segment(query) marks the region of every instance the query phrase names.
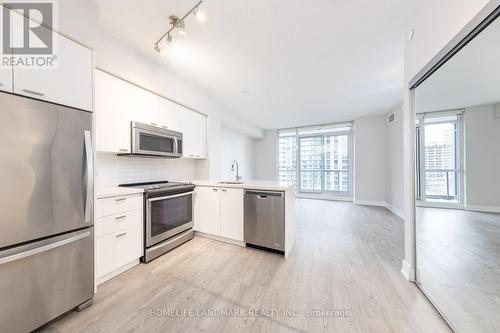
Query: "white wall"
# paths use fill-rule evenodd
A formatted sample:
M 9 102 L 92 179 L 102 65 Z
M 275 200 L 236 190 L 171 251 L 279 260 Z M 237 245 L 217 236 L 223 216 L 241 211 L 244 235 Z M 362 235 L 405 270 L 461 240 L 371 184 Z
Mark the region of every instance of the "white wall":
M 386 198 L 386 123 L 386 115 L 377 115 L 358 118 L 354 120 L 354 202 L 360 204 L 369 204 L 385 206 Z
M 161 59 L 155 61 L 130 47 L 125 43 L 104 32 L 101 35 L 101 45 L 96 57 L 97 67 L 134 83 L 184 104 L 208 115 L 207 133 L 208 141 L 208 159 L 200 161 L 182 160 L 185 164 L 185 168 L 191 172 L 190 178 L 221 179 L 221 151 L 220 147 L 222 119 L 229 123 L 239 131 L 247 135 L 258 138 L 263 136 L 263 130 L 227 110 L 194 86 L 167 70 L 161 63 Z M 97 163 L 99 169 L 100 156 L 98 156 Z M 175 174 L 169 177 L 174 178 Z
M 404 191 L 403 180 L 403 103 L 402 102 L 386 113 L 386 129 L 387 135 L 386 158 L 386 199 L 387 207 L 400 216 L 403 216 L 404 207 L 403 194 Z M 393 122 L 389 124 L 388 117 L 393 113 L 395 118 Z
M 279 178 L 277 177 L 278 159 L 277 153 L 278 139 L 278 135 L 277 130 L 266 130 L 264 134 L 264 138 L 257 141 L 256 148 L 257 153 L 256 166 L 256 179 L 261 180 L 268 180 L 275 181 Z
M 92 49 L 98 49 L 100 45 L 99 8 L 93 0 L 55 0 L 56 20 L 56 30 L 65 35 Z
M 409 82 L 458 32 L 487 4 L 489 0 L 419 0 L 416 6 L 415 13 L 408 31 L 413 27 L 415 32 L 414 37 L 411 41 L 406 40 L 405 51 L 405 64 L 404 87 L 409 89 Z M 405 241 L 405 255 L 402 272 L 413 281 L 415 273 L 414 214 L 414 123 L 415 117 L 412 102 L 412 94 L 406 89 L 404 96 L 404 117 L 403 121 L 404 141 L 404 187 Z
M 465 157 L 466 205 L 468 209 L 476 210 L 495 211 L 500 212 L 500 119 L 494 116 L 495 105 L 482 106 L 467 108 L 465 112 Z M 495 107 L 500 110 L 500 104 Z
M 195 165 L 192 160 L 186 159 L 159 159 L 143 158 L 119 157 L 113 154 L 107 153 L 97 153 L 96 157 L 97 161 L 96 166 L 96 184 L 97 192 L 101 189 L 125 183 L 168 180 L 171 181 L 185 181 L 193 179 L 195 172 Z
M 256 140 L 223 126 L 221 129 L 221 179 L 226 180 L 235 180 L 236 171 L 231 171 L 232 161 L 237 160 L 239 164 L 239 175 L 243 177 L 243 180 L 256 179 Z

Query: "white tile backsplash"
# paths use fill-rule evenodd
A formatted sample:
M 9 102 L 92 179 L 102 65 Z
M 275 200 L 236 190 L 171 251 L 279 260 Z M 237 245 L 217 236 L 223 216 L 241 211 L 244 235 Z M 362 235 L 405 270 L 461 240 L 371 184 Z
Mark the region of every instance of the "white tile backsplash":
M 177 159 L 161 159 L 117 156 L 113 154 L 105 153 L 96 153 L 96 188 L 104 188 L 114 186 L 125 183 L 141 182 L 163 180 L 190 180 L 196 178 L 196 169 L 195 160 L 185 158 Z

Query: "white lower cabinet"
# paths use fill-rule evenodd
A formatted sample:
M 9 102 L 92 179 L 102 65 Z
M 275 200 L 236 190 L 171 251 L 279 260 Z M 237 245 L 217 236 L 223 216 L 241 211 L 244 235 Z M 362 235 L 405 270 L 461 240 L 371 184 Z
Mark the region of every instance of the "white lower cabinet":
M 244 189 L 228 188 L 206 187 L 198 186 L 196 189 L 194 217 L 194 230 L 207 234 L 243 242 L 243 195 Z
M 220 236 L 220 188 L 204 187 L 196 187 L 195 191 L 194 220 L 194 230 L 205 233 Z
M 142 226 L 134 226 L 134 227 L 97 238 L 97 258 L 96 275 L 98 279 L 102 278 L 116 270 L 138 259 L 142 256 Z M 101 280 L 100 283 L 105 282 Z
M 96 278 L 98 284 L 110 279 L 138 263 L 138 259 L 143 256 L 143 221 L 142 194 L 138 195 L 110 197 L 98 199 L 96 205 L 96 215 L 95 230 L 96 240 L 95 244 Z
M 228 189 L 222 188 L 220 194 L 220 203 L 221 209 L 220 228 L 221 232 L 220 235 L 225 238 L 236 240 L 243 242 L 244 241 L 243 234 L 244 196 L 243 189 Z

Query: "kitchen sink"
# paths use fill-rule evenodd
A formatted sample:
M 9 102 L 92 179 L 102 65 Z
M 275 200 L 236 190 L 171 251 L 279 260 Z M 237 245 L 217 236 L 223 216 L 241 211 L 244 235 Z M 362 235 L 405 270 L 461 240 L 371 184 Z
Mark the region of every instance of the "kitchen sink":
M 243 182 L 237 181 L 222 181 L 217 183 L 221 184 L 225 184 L 229 185 L 234 184 L 234 185 L 243 184 Z

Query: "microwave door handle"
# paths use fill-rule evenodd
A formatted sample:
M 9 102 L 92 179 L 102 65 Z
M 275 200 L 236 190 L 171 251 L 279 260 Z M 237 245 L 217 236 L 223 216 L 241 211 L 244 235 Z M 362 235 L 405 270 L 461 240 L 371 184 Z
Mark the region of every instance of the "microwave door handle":
M 86 223 L 90 223 L 92 220 L 92 209 L 93 181 L 93 177 L 94 173 L 93 166 L 94 165 L 93 160 L 92 137 L 90 131 L 86 130 L 84 133 L 85 157 L 86 157 L 86 177 L 87 175 L 86 184 L 86 194 L 84 212 L 84 218 Z

